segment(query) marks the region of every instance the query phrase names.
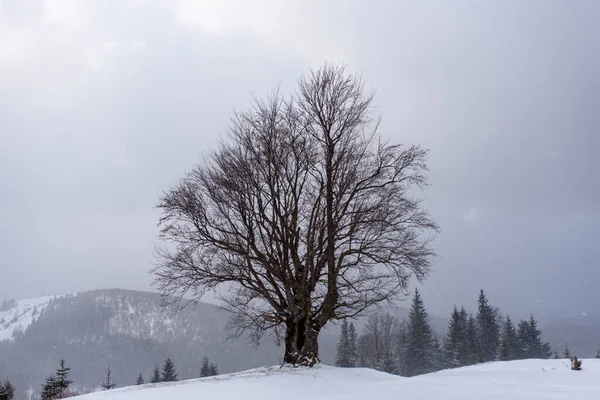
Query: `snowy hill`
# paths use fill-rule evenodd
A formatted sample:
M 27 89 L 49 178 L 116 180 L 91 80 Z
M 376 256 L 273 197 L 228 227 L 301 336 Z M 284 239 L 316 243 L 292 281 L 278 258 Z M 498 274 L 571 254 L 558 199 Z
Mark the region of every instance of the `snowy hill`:
M 118 387 L 127 386 L 133 383 L 140 373 L 148 380 L 155 363 L 162 364 L 167 357 L 173 357 L 180 379 L 198 378 L 203 356 L 207 355 L 218 365 L 220 372 L 228 373 L 280 362 L 283 351 L 267 337 L 256 350 L 245 338 L 230 340 L 226 327 L 229 315 L 210 304 L 201 303 L 195 308 L 189 307 L 175 314 L 173 309 L 162 307 L 160 295 L 153 293 L 112 289 L 83 292 L 74 295 L 54 296 L 4 303 L 0 309 L 0 378 L 9 377 L 17 388 L 18 396 L 30 387 L 37 393 L 43 380 L 56 368 L 61 357 L 65 358 L 72 369 L 72 379 L 79 388 L 98 386 L 102 381 L 105 369 L 110 361 Z M 324 361 L 333 362 L 337 336 L 324 334 L 321 339 Z
M 6 309 L 0 310 L 0 341 L 5 340 L 13 340 L 16 335 L 25 331 L 40 313 L 44 311 L 50 302 L 60 296 L 48 296 L 17 301 L 12 304 L 6 304 Z
M 600 360 L 583 360 L 584 371 L 571 371 L 566 360 L 524 360 L 523 361 L 499 362 L 445 371 L 412 378 L 403 378 L 367 369 L 345 369 L 323 366 L 312 369 L 298 369 L 274 367 L 257 369 L 213 378 L 197 379 L 174 383 L 137 386 L 90 394 L 82 397 L 81 400 L 157 400 L 167 398 L 181 400 L 203 399 L 290 400 L 353 400 L 376 399 L 380 400 L 413 399 L 427 400 L 454 399 L 466 400 L 493 399 L 572 399 L 583 400 L 600 399 Z

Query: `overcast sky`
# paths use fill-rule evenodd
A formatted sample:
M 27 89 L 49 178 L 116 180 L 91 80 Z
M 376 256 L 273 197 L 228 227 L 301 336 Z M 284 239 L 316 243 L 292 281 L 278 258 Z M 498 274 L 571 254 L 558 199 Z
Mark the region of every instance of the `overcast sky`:
M 198 161 L 199 156 L 212 148 L 226 128 L 233 109 L 245 109 L 253 95 L 268 95 L 276 84 L 291 89 L 301 74 L 327 61 L 346 63 L 350 71 L 361 71 L 370 87 L 377 89 L 376 104 L 383 119 L 381 133 L 395 141 L 420 143 L 430 149 L 430 184 L 424 195 L 428 209 L 440 224 L 434 273 L 422 288 L 430 312 L 446 316 L 454 303 L 474 306 L 479 288 L 485 288 L 492 303 L 513 314 L 537 313 L 552 316 L 600 316 L 600 153 L 600 1 L 374 1 L 26 0 L 0 0 L 0 298 L 25 297 L 111 287 L 149 289 L 158 212 L 153 208 L 162 193 Z

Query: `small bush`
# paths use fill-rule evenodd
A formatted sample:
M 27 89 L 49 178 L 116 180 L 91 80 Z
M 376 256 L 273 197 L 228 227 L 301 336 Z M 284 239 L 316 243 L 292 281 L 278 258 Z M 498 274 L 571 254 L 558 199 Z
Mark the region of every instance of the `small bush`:
M 578 357 L 575 356 L 571 357 L 571 370 L 575 370 L 578 371 L 582 369 L 581 364 L 582 366 L 582 361 L 577 359 L 577 358 Z

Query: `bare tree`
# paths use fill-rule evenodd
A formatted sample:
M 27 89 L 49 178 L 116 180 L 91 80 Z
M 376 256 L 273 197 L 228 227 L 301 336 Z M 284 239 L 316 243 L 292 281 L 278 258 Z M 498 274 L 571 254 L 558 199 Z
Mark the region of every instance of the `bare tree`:
M 158 249 L 158 265 L 153 269 L 156 284 L 163 294 L 181 301 L 184 297 L 196 301 L 207 291 L 224 285 L 227 290 L 220 291 L 226 309 L 233 313 L 231 323 L 239 334 L 249 329 L 257 343 L 266 330 L 274 328 L 279 340 L 284 330 L 285 363 L 311 365 L 318 361 L 318 334 L 328 321 L 356 316 L 377 303 L 396 300 L 404 294 L 410 278 L 423 279 L 429 271 L 433 252 L 429 245 L 438 226 L 421 206 L 421 200 L 411 197 L 410 188 L 426 186 L 426 150 L 416 145 L 409 146 L 386 143 L 377 134 L 378 121 L 371 118 L 372 95 L 366 94 L 362 80 L 346 73 L 344 68 L 327 65 L 301 79 L 296 93 L 285 100 L 278 92 L 265 102 L 257 100 L 250 111 L 235 113 L 227 138 L 221 146 L 163 195 L 158 207 L 162 213 L 159 225 L 164 245 Z
M 398 349 L 397 348 L 401 325 L 397 318 L 389 314 L 383 314 L 377 313 L 370 316 L 362 334 L 359 339 L 360 346 L 359 347 L 360 357 L 362 366 L 371 368 L 390 373 L 397 374 L 399 371 Z

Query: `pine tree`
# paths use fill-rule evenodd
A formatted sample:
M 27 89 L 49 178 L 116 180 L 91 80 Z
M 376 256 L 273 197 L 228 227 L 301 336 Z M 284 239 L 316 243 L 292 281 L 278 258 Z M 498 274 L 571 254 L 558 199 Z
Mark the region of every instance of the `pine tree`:
M 537 327 L 537 322 L 532 314 L 530 315 L 530 319 L 529 323 L 531 334 L 534 339 L 534 354 L 536 358 L 545 359 L 550 359 L 552 354 L 551 351 L 551 347 L 550 343 L 542 341 L 542 332 Z
M 4 382 L 0 382 L 0 400 L 12 400 L 14 397 L 14 388 L 10 381 L 6 378 Z
M 338 340 L 336 357 L 335 361 L 335 365 L 339 367 L 351 367 L 350 360 L 349 328 L 348 324 L 346 320 L 342 322 L 340 334 Z
M 116 383 L 113 382 L 112 377 L 112 373 L 111 368 L 109 363 L 108 367 L 105 371 L 105 378 L 101 386 L 104 390 L 110 390 L 116 387 Z
M 177 381 L 177 375 L 175 370 L 175 366 L 170 358 L 167 358 L 163 366 L 162 375 L 162 381 L 164 382 L 168 382 Z
M 59 367 L 56 372 L 56 381 L 58 393 L 58 398 L 62 399 L 66 397 L 68 390 L 69 386 L 74 382 L 68 379 L 70 371 L 70 368 L 66 367 L 65 359 L 63 358 L 59 362 Z
M 466 365 L 466 349 L 467 317 L 466 313 L 461 313 L 455 305 L 454 307 L 451 316 L 444 342 L 444 366 L 448 368 L 454 368 Z
M 204 356 L 202 366 L 201 365 L 200 377 L 206 377 L 211 376 L 210 365 L 210 364 L 209 360 L 207 356 Z
M 499 343 L 499 328 L 494 308 L 490 306 L 483 290 L 481 290 L 479 295 L 477 319 L 481 354 L 480 355 L 482 362 L 496 361 Z
M 530 344 L 531 340 L 529 330 L 529 322 L 527 321 L 521 320 L 518 325 L 518 329 L 517 332 L 519 340 L 520 351 L 519 358 L 522 359 L 532 358 L 531 355 L 532 351 L 531 350 L 532 345 Z
M 541 332 L 537 327 L 537 322 L 531 314 L 529 321 L 521 321 L 518 326 L 518 334 L 521 353 L 519 357 L 525 359 L 529 358 L 546 359 L 551 358 L 552 354 L 551 347 L 549 343 L 542 342 L 541 337 Z
M 144 383 L 144 379 L 141 373 L 140 373 L 136 381 L 136 385 L 143 385 Z
M 415 293 L 410 311 L 406 335 L 406 340 L 404 352 L 404 373 L 408 376 L 413 376 L 432 372 L 434 368 L 433 365 L 433 334 L 428 320 L 428 316 L 418 290 L 415 290 Z
M 153 375 L 152 375 L 150 383 L 157 383 L 161 382 L 161 380 L 160 371 L 158 365 L 155 365 L 155 367 L 153 371 Z
M 348 333 L 348 355 L 350 367 L 355 367 L 357 362 L 358 355 L 357 342 L 357 334 L 353 323 L 351 322 L 349 326 Z
M 499 355 L 499 360 L 505 361 L 514 360 L 518 358 L 519 348 L 519 342 L 516 330 L 509 316 L 507 316 L 505 320 L 501 337 Z
M 465 352 L 465 357 L 466 365 L 472 365 L 481 362 L 480 354 L 481 354 L 480 348 L 481 348 L 477 327 L 477 323 L 476 318 L 472 314 L 468 314 L 467 319 L 466 341 Z M 461 313 L 467 314 L 465 308 L 461 309 Z
M 48 377 L 47 377 L 45 382 L 42 386 L 41 397 L 42 400 L 54 400 L 59 398 L 60 390 L 57 379 L 53 373 Z
M 571 358 L 571 354 L 569 349 L 567 345 L 566 344 L 563 352 L 563 358 L 569 359 Z
M 202 364 L 200 373 L 200 377 L 204 377 L 215 376 L 219 374 L 218 369 L 218 365 L 217 367 L 216 363 L 211 363 L 208 357 L 206 355 L 203 359 L 203 363 Z
M 596 359 L 600 359 L 600 348 L 598 348 L 595 356 Z
M 444 354 L 443 349 L 439 340 L 434 334 L 432 344 L 433 351 L 432 364 L 432 370 L 437 371 L 441 370 L 445 368 L 444 363 Z
M 556 350 L 553 352 L 553 357 L 554 359 L 558 359 L 560 358 Z

